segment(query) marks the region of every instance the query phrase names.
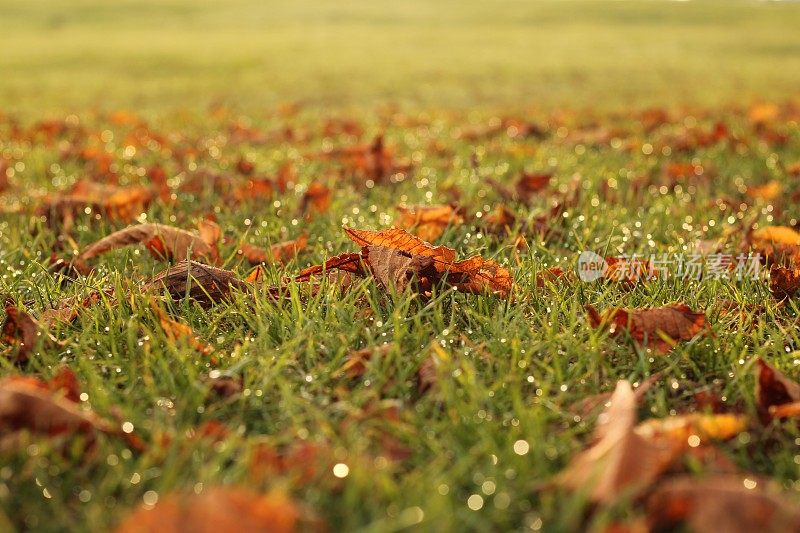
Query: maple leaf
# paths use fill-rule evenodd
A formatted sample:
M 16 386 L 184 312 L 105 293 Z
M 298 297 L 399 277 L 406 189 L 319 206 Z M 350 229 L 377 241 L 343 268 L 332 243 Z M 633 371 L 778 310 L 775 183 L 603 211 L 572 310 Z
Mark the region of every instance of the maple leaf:
M 434 241 L 442 235 L 448 227 L 461 225 L 464 221 L 463 215 L 458 209 L 451 205 L 432 205 L 428 206 L 397 206 L 401 216 L 395 222 L 396 226 L 409 231 L 426 241 Z
M 219 253 L 216 247 L 216 242 L 219 237 L 218 226 L 212 222 L 204 221 L 201 225 L 202 230 L 199 234 L 173 227 L 156 223 L 148 223 L 131 226 L 113 233 L 96 242 L 85 249 L 78 258 L 84 261 L 88 261 L 110 251 L 134 244 L 142 243 L 154 257 L 167 259 L 171 261 L 189 258 L 210 260 L 216 263 L 220 262 Z
M 709 330 L 704 313 L 692 311 L 686 304 L 674 304 L 659 308 L 637 309 L 625 309 L 619 308 L 606 310 L 602 315 L 591 305 L 586 306 L 592 326 L 596 328 L 608 329 L 612 335 L 617 335 L 622 331 L 627 331 L 636 342 L 640 343 L 649 342 L 660 352 L 667 352 L 674 348 L 678 341 L 685 341 L 690 340 L 703 330 Z
M 702 477 L 685 475 L 666 480 L 658 486 L 647 502 L 648 522 L 652 529 L 662 531 L 677 529 L 679 525 L 684 524 L 697 533 L 728 532 L 732 533 L 767 532 L 781 533 L 800 530 L 800 509 L 795 502 L 768 488 L 766 482 L 753 476 L 744 477 L 740 475 L 722 474 Z
M 259 494 L 243 488 L 231 487 L 213 487 L 205 489 L 201 494 L 189 493 L 169 494 L 161 498 L 153 508 L 142 508 L 129 514 L 116 529 L 117 533 L 143 533 L 157 531 L 164 533 L 177 533 L 187 531 L 207 532 L 218 531 L 243 531 L 281 533 L 292 533 L 298 529 L 302 516 L 300 509 L 287 497 L 279 493 Z

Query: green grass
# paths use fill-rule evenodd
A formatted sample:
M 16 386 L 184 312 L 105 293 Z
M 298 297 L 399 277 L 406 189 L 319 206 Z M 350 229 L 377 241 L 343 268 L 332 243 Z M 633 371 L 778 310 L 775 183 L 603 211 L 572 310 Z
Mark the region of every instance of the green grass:
M 236 0 L 228 2 L 181 0 L 100 3 L 93 1 L 62 2 L 3 0 L 0 4 L 3 19 L 0 96 L 4 109 L 73 111 L 77 108 L 134 108 L 150 112 L 185 107 L 202 110 L 209 102 L 221 100 L 249 112 L 266 110 L 279 101 L 294 100 L 340 109 L 345 106 L 369 110 L 388 101 L 408 105 L 459 107 L 481 104 L 499 107 L 552 106 L 619 108 L 634 100 L 648 104 L 729 103 L 786 96 L 797 92 L 800 65 L 800 38 L 795 30 L 800 8 L 796 3 L 703 2 L 420 1 L 401 2 Z
M 309 232 L 309 250 L 270 273 L 272 283 L 334 254 L 357 249 L 342 233 L 341 224 L 374 229 L 390 226 L 398 203 L 444 203 L 455 184 L 470 216 L 503 202 L 486 178 L 511 181 L 524 169 L 554 172 L 553 189 L 567 189 L 580 177 L 581 197 L 560 222 L 561 235 L 529 237 L 530 250 L 515 253 L 512 239 L 481 234 L 472 222 L 448 230 L 438 242 L 457 249 L 462 258 L 479 252 L 510 267 L 517 285 L 514 300 L 437 290 L 430 300 L 385 293 L 367 279 L 345 295 L 327 284 L 315 297 L 297 285 L 290 301 L 275 303 L 264 294 L 241 294 L 206 311 L 189 302 L 164 304 L 215 347 L 218 363 L 167 340 L 137 283 L 167 266 L 136 247 L 111 253 L 85 283 L 61 284 L 43 268 L 59 235 L 31 213 L 41 194 L 63 189 L 86 175 L 85 165 L 61 157 L 61 145 L 13 139 L 7 118 L 0 121 L 0 153 L 18 162 L 0 217 L 0 289 L 36 314 L 46 305 L 108 285 L 131 295 L 116 301 L 104 300 L 51 331 L 61 344 L 42 343 L 23 367 L 0 357 L 0 375 L 25 374 L 50 378 L 63 363 L 75 370 L 91 407 L 102 416 L 132 422 L 148 447 L 140 454 L 117 439 L 101 437 L 89 452 L 78 439 L 46 439 L 26 435 L 0 460 L 0 528 L 94 531 L 112 528 L 151 491 L 160 494 L 226 484 L 286 492 L 338 531 L 537 529 L 565 532 L 637 515 L 628 501 L 592 514 L 581 496 L 542 488 L 588 441 L 595 419 L 577 420 L 568 406 L 586 396 L 611 390 L 618 379 L 640 381 L 660 370 L 664 378 L 645 399 L 640 416 L 664 417 L 691 408 L 693 393 L 711 388 L 747 414 L 754 415 L 752 363 L 760 355 L 797 379 L 796 301 L 779 310 L 763 282 L 656 280 L 633 287 L 572 281 L 536 288 L 535 273 L 554 264 L 571 268 L 580 250 L 647 254 L 688 252 L 695 242 L 733 232 L 725 250 L 736 254 L 743 218 L 755 217 L 759 224 L 798 224 L 791 196 L 799 187 L 785 167 L 800 161 L 798 118 L 783 118 L 775 125 L 790 136 L 783 147 L 760 142 L 744 116 L 726 105 L 795 97 L 800 75 L 800 38 L 794 28 L 800 5 L 755 3 L 511 2 L 298 3 L 288 7 L 269 2 L 48 3 L 3 1 L 0 57 L 0 108 L 28 125 L 41 118 L 77 113 L 88 132 L 114 131 L 105 147 L 115 154 L 122 182 L 136 182 L 138 169 L 161 162 L 170 175 L 190 180 L 200 169 L 229 174 L 241 154 L 253 159 L 259 174 L 273 175 L 284 162 L 294 161 L 301 186 L 273 199 L 230 207 L 208 186 L 203 194 L 179 194 L 175 204 L 154 203 L 145 218 L 189 229 L 211 212 L 228 235 L 263 246 Z M 663 356 L 591 329 L 582 307 L 657 307 L 677 300 L 707 312 L 715 335 L 696 339 Z M 401 157 L 414 157 L 414 171 L 401 183 L 364 189 L 336 176 L 336 164 L 311 157 L 327 143 L 347 145 L 355 139 L 322 140 L 322 125 L 329 116 L 355 118 L 365 126 L 364 140 L 383 132 Z M 719 447 L 741 469 L 772 477 L 788 491 L 798 491 L 798 427 L 790 424 L 751 431 Z M 164 153 L 141 151 L 124 161 L 124 127 L 109 124 L 103 110 L 135 110 L 179 146 L 219 145 L 219 157 L 202 152 L 194 167 L 181 168 Z M 283 448 L 305 440 L 326 450 L 311 482 L 285 474 L 253 479 L 250 457 L 260 442 Z M 708 130 L 720 119 L 750 144 L 737 152 L 722 145 L 644 154 L 641 143 L 671 144 L 685 127 Z M 543 125 L 544 139 L 512 139 L 502 134 L 473 141 L 456 137 L 458 128 L 481 128 L 497 110 Z M 701 161 L 714 177 L 670 190 L 631 187 L 637 176 L 657 178 L 667 162 Z M 241 115 L 265 133 L 288 126 L 310 133 L 309 141 L 230 145 L 221 134 Z M 352 383 L 335 375 L 349 351 L 388 342 L 396 346 Z M 316 178 L 336 188 L 330 211 L 305 222 L 296 212 L 304 186 Z M 772 204 L 759 199 L 743 211 L 711 205 L 719 198 L 743 199 L 743 186 L 779 180 L 786 192 Z M 596 146 L 563 139 L 559 126 L 572 131 L 595 121 L 618 132 L 619 144 Z M 668 105 L 672 121 L 645 133 L 635 115 L 609 113 L 608 109 Z M 119 222 L 81 217 L 72 236 L 79 249 L 118 228 Z M 202 382 L 211 370 L 244 378 L 244 392 L 228 399 L 217 398 Z M 748 329 L 735 314 L 721 314 L 724 300 L 766 305 L 765 314 Z M 433 352 L 441 359 L 438 386 L 424 395 L 417 390 L 416 371 Z M 188 436 L 208 420 L 226 424 L 231 434 L 218 444 Z M 529 207 L 510 204 L 522 221 L 547 213 L 552 190 Z M 384 434 L 411 452 L 400 461 L 380 460 Z M 275 108 L 285 100 L 305 103 L 299 114 L 285 119 Z M 351 472 L 343 481 L 332 476 L 329 462 L 348 463 Z M 364 413 L 399 406 L 399 421 Z M 247 273 L 225 245 L 226 268 Z M 466 500 L 475 493 L 485 499 L 481 511 L 469 510 Z M 616 179 L 615 198 L 603 198 L 602 183 Z M 522 457 L 512 447 L 521 438 L 531 445 Z M 574 116 L 555 114 L 561 108 L 589 110 Z M 441 143 L 452 155 L 436 154 L 433 143 Z M 210 114 L 211 102 L 231 112 Z M 409 116 L 386 110 L 394 102 Z

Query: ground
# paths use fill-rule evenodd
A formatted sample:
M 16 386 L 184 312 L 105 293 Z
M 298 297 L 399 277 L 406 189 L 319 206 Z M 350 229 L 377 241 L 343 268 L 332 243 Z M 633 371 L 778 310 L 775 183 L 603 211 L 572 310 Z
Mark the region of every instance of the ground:
M 797 302 L 777 302 L 764 279 L 686 279 L 665 275 L 636 282 L 584 282 L 572 275 L 540 281 L 546 269 L 573 270 L 581 250 L 607 255 L 691 255 L 699 242 L 718 241 L 720 251 L 735 257 L 746 248 L 749 228 L 798 225 L 796 203 L 800 137 L 795 99 L 800 82 L 800 4 L 758 2 L 307 2 L 193 1 L 33 3 L 1 0 L 0 155 L 8 180 L 0 202 L 0 291 L 35 317 L 65 301 L 78 310 L 75 320 L 48 323 L 26 362 L 19 362 L 15 344 L 4 337 L 0 375 L 51 378 L 66 364 L 80 383 L 80 404 L 116 426 L 131 423 L 141 448 L 118 435 L 82 436 L 0 432 L 0 528 L 93 531 L 115 528 L 131 510 L 181 490 L 200 492 L 220 484 L 289 495 L 302 509 L 304 523 L 351 531 L 524 529 L 562 531 L 634 522 L 645 512 L 632 497 L 596 508 L 581 494 L 554 486 L 555 476 L 590 442 L 598 411 L 583 412 L 576 403 L 613 390 L 618 379 L 637 384 L 659 375 L 639 407 L 640 420 L 701 410 L 699 393 L 748 418 L 747 429 L 715 445 L 727 462 L 749 475 L 768 477 L 796 502 L 800 456 L 798 425 L 759 422 L 754 373 L 758 357 L 798 379 Z M 455 249 L 460 259 L 478 254 L 510 270 L 515 285 L 508 295 L 451 290 L 445 281 L 424 294 L 386 290 L 369 276 L 344 290 L 332 279 L 315 288 L 286 279 L 338 253 L 359 251 L 341 228 L 387 229 L 399 216 L 398 206 L 452 203 L 463 209 L 463 224 L 451 224 L 435 242 Z M 209 307 L 146 292 L 142 284 L 170 264 L 138 245 L 113 251 L 91 262 L 95 272 L 69 281 L 49 267 L 51 254 L 69 260 L 86 246 L 132 222 L 158 222 L 189 230 L 212 217 L 223 231 L 220 265 L 244 278 L 253 268 L 235 252 L 242 241 L 262 247 L 308 235 L 308 247 L 268 266 L 255 287 Z M 585 308 L 652 308 L 678 302 L 705 313 L 710 328 L 664 352 L 592 325 Z M 58 211 L 41 207 L 83 179 L 167 191 L 129 217 L 88 208 L 67 228 Z M 265 177 L 274 181 L 288 167 L 297 173 L 266 197 L 231 197 L 232 186 Z M 214 352 L 205 355 L 185 339 L 169 339 L 156 310 L 183 322 Z M 506 192 L 523 172 L 553 176 L 530 200 Z M 384 346 L 355 378 L 340 372 L 352 351 Z M 372 174 L 370 143 L 381 134 L 393 169 Z M 515 218 L 504 231 L 493 231 L 483 221 L 502 204 Z M 303 208 L 312 182 L 332 191 L 329 205 Z M 337 147 L 363 146 L 359 161 L 333 156 Z M 83 308 L 82 298 L 107 286 L 115 291 Z M 715 467 L 687 457 L 684 468 L 698 474 Z M 265 287 L 289 284 L 290 293 L 277 301 Z M 228 378 L 235 388 L 227 394 L 210 384 Z M 167 179 L 159 189 L 155 168 L 163 168 Z

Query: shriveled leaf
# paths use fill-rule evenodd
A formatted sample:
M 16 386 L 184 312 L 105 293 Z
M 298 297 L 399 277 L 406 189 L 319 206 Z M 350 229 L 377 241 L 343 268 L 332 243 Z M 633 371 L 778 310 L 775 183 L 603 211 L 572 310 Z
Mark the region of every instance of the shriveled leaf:
M 767 487 L 765 481 L 756 478 L 737 475 L 715 475 L 702 477 L 683 475 L 664 481 L 648 499 L 647 506 L 650 527 L 659 530 L 673 530 L 683 524 L 696 533 L 749 533 L 754 532 L 779 533 L 800 531 L 800 507 L 797 502 Z
M 592 502 L 609 503 L 624 495 L 632 497 L 649 488 L 671 464 L 681 449 L 669 440 L 649 440 L 637 434 L 634 429 L 636 421 L 636 396 L 628 381 L 619 381 L 610 401 L 610 405 L 599 418 L 599 422 L 595 432 L 596 443 L 576 456 L 556 478 L 556 484 L 574 491 L 584 491 Z
M 306 234 L 303 234 L 296 239 L 274 244 L 268 250 L 243 242 L 239 246 L 238 253 L 244 257 L 248 262 L 254 265 L 265 263 L 283 263 L 291 259 L 307 246 L 308 238 Z
M 366 259 L 373 276 L 384 288 L 400 292 L 404 290 L 412 280 L 416 279 L 424 290 L 430 288 L 431 280 L 439 275 L 433 265 L 433 257 L 413 255 L 396 249 L 377 246 L 367 246 L 362 254 Z
M 455 250 L 442 246 L 434 246 L 398 228 L 394 228 L 378 232 L 353 229 L 345 226 L 345 231 L 349 238 L 363 247 L 371 246 L 394 249 L 415 256 L 430 257 L 433 261 L 433 268 L 443 276 L 447 283 L 453 285 L 466 292 L 479 293 L 491 292 L 507 298 L 511 293 L 513 282 L 510 272 L 496 262 L 476 256 L 460 261 L 455 261 Z
M 196 301 L 205 307 L 230 297 L 232 290 L 246 290 L 250 285 L 237 277 L 235 273 L 190 260 L 184 260 L 168 268 L 155 276 L 153 280 L 144 285 L 143 290 L 166 290 L 174 300 L 179 300 L 187 297 Z
M 396 221 L 396 226 L 409 231 L 425 241 L 434 241 L 440 237 L 448 227 L 461 225 L 464 221 L 463 215 L 453 205 L 432 205 L 428 206 L 413 206 L 409 207 L 399 206 L 400 215 Z
M 165 334 L 169 339 L 175 342 L 179 341 L 184 342 L 197 351 L 202 354 L 207 355 L 214 351 L 213 346 L 206 344 L 199 340 L 190 326 L 173 319 L 152 299 L 150 305 L 156 315 Z
M 154 257 L 171 260 L 182 260 L 187 258 L 217 261 L 219 257 L 215 244 L 210 244 L 199 234 L 165 225 L 153 223 L 147 223 L 129 227 L 111 234 L 86 248 L 80 256 L 81 260 L 90 260 L 107 252 L 133 244 L 142 243 Z M 212 231 L 206 225 L 205 235 L 207 239 L 211 238 L 208 232 Z
M 7 436 L 21 430 L 52 436 L 67 434 L 81 434 L 91 440 L 99 433 L 121 437 L 137 449 L 141 449 L 141 444 L 133 434 L 123 432 L 122 428 L 98 416 L 91 411 L 84 409 L 77 403 L 77 379 L 68 369 L 63 371 L 52 382 L 45 382 L 36 378 L 12 376 L 0 379 L 0 435 Z
M 770 277 L 769 286 L 771 294 L 777 299 L 780 300 L 794 296 L 800 288 L 800 269 L 796 268 L 788 268 L 780 266 L 774 266 L 770 270 Z
M 309 267 L 301 271 L 294 279 L 297 282 L 307 281 L 314 276 L 339 270 L 362 275 L 366 274 L 361 254 L 355 253 L 345 253 L 327 260 L 322 264 Z
M 627 309 L 619 308 L 606 310 L 602 315 L 591 305 L 586 306 L 592 326 L 596 328 L 607 328 L 612 335 L 616 335 L 626 330 L 637 343 L 650 342 L 658 351 L 668 352 L 680 341 L 690 340 L 702 331 L 708 329 L 705 313 L 696 312 L 684 304 L 674 304 L 665 307 L 645 309 Z
M 800 401 L 800 384 L 792 380 L 760 358 L 756 362 L 756 388 L 755 392 L 757 408 L 763 421 L 768 422 L 773 416 L 770 411 L 783 405 Z
M 149 533 L 155 531 L 162 533 L 178 533 L 188 531 L 204 533 L 233 531 L 275 533 L 290 533 L 297 530 L 301 517 L 300 509 L 289 499 L 280 493 L 260 494 L 243 488 L 231 487 L 214 487 L 206 489 L 201 493 L 170 494 L 162 497 L 153 508 L 142 508 L 129 514 L 116 529 L 117 533 Z
M 6 317 L 2 325 L 2 342 L 7 345 L 18 347 L 13 359 L 18 362 L 23 362 L 27 361 L 31 353 L 40 334 L 41 329 L 38 321 L 26 312 L 19 309 L 10 301 L 6 301 L 5 306 Z

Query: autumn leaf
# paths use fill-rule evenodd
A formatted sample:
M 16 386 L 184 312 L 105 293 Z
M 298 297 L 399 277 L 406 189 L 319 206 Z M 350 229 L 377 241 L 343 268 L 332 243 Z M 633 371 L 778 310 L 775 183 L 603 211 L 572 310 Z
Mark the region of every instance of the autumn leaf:
M 321 213 L 327 212 L 330 207 L 332 191 L 328 187 L 317 181 L 313 181 L 308 187 L 301 199 L 300 206 L 300 212 L 309 217 L 312 212 Z
M 792 266 L 800 261 L 800 234 L 791 228 L 784 226 L 770 226 L 753 231 L 750 237 L 750 242 L 754 250 L 761 254 L 770 262 L 788 266 Z
M 204 307 L 229 298 L 233 290 L 246 290 L 250 285 L 237 277 L 235 273 L 190 260 L 183 260 L 156 275 L 152 280 L 144 285 L 143 290 L 166 290 L 175 301 L 187 297 L 197 301 Z
M 402 292 L 414 278 L 418 281 L 422 292 L 428 292 L 431 285 L 431 280 L 436 278 L 438 274 L 433 266 L 433 258 L 425 256 L 416 256 L 396 249 L 378 246 L 366 246 L 362 255 L 366 261 L 374 278 L 386 289 Z
M 41 329 L 37 320 L 33 318 L 30 314 L 17 308 L 12 301 L 6 299 L 5 306 L 6 317 L 2 325 L 2 342 L 7 345 L 18 347 L 14 360 L 21 363 L 27 361 L 40 335 Z
M 392 343 L 387 343 L 376 347 L 368 347 L 358 350 L 354 350 L 348 353 L 344 364 L 337 370 L 336 375 L 345 376 L 352 379 L 361 376 L 365 373 L 368 363 L 375 359 L 384 357 L 396 346 Z
M 730 414 L 710 414 L 693 413 L 674 416 L 661 419 L 651 419 L 641 423 L 634 430 L 637 434 L 650 440 L 657 439 L 668 439 L 678 444 L 685 444 L 691 439 L 698 439 L 692 445 L 696 446 L 709 440 L 726 440 L 734 437 L 747 428 L 747 419 L 744 415 Z
M 117 533 L 149 533 L 155 531 L 163 533 L 177 533 L 186 531 L 203 532 L 222 532 L 229 531 L 283 533 L 291 533 L 297 530 L 302 517 L 300 510 L 290 499 L 279 493 L 259 494 L 243 488 L 231 487 L 213 487 L 205 489 L 202 493 L 169 494 L 161 498 L 153 508 L 144 507 L 129 514 L 116 529 Z
M 502 183 L 490 177 L 487 181 L 505 200 L 516 200 L 521 202 L 526 205 L 531 205 L 536 195 L 547 188 L 552 178 L 552 174 L 531 173 L 523 172 L 517 180 L 513 189 Z
M 463 214 L 452 205 L 431 205 L 427 206 L 397 206 L 401 214 L 395 222 L 396 226 L 409 231 L 425 241 L 435 241 L 443 234 L 448 227 L 458 226 L 464 222 Z
M 75 218 L 86 212 L 87 208 L 99 214 L 104 215 L 113 220 L 129 222 L 145 210 L 155 197 L 155 191 L 140 186 L 124 187 L 100 184 L 87 180 L 83 180 L 76 183 L 71 190 L 65 193 L 46 198 L 38 210 L 39 214 L 49 217 L 63 224 L 67 227 L 71 227 Z
M 780 533 L 800 530 L 800 509 L 796 502 L 769 488 L 764 480 L 749 476 L 723 474 L 703 477 L 685 475 L 672 478 L 661 483 L 647 500 L 648 520 L 650 527 L 658 531 L 677 530 L 682 523 L 696 533 L 728 532 L 732 533 L 769 532 Z
M 756 362 L 756 387 L 755 394 L 758 411 L 763 422 L 768 422 L 774 417 L 774 411 L 785 405 L 800 401 L 800 384 L 792 380 L 760 358 Z
M 769 288 L 772 295 L 778 300 L 782 300 L 794 296 L 800 287 L 800 269 L 796 268 L 788 268 L 774 265 L 770 270 L 770 275 Z
M 64 369 L 50 383 L 31 377 L 10 376 L 0 379 L 0 434 L 5 440 L 21 430 L 52 436 L 67 434 L 82 434 L 91 441 L 97 433 L 120 437 L 137 449 L 141 449 L 141 443 L 135 435 L 87 410 L 80 407 L 77 402 L 77 380 L 69 369 Z
M 696 312 L 684 304 L 675 304 L 664 307 L 644 309 L 625 309 L 619 308 L 606 310 L 601 316 L 591 304 L 586 306 L 592 326 L 596 328 L 607 329 L 612 335 L 616 335 L 626 330 L 637 343 L 650 342 L 659 352 L 667 352 L 674 348 L 678 341 L 688 341 L 704 330 L 709 331 L 705 314 L 701 312 Z
M 634 496 L 649 488 L 661 475 L 678 455 L 682 447 L 666 439 L 650 440 L 636 433 L 635 428 L 637 407 L 636 396 L 628 381 L 619 381 L 607 408 L 599 418 L 600 422 L 595 430 L 595 444 L 578 454 L 556 478 L 556 484 L 573 491 L 585 491 L 592 502 L 609 503 L 623 495 Z
M 307 246 L 308 238 L 305 232 L 296 239 L 286 241 L 274 244 L 268 250 L 243 242 L 239 244 L 238 254 L 243 256 L 250 263 L 256 265 L 258 264 L 283 263 L 293 258 Z
M 774 180 L 763 185 L 750 187 L 749 185 L 746 189 L 746 194 L 751 197 L 766 200 L 773 200 L 782 194 L 782 187 L 780 182 Z
M 446 282 L 466 292 L 479 294 L 489 292 L 505 297 L 510 295 L 513 283 L 510 272 L 495 262 L 476 256 L 460 261 L 455 260 L 455 250 L 442 246 L 434 246 L 398 228 L 377 232 L 344 227 L 347 236 L 362 247 L 374 246 L 393 249 L 414 256 L 430 257 L 433 261 L 433 268 L 444 277 Z
M 165 225 L 154 223 L 148 223 L 132 226 L 113 233 L 86 248 L 80 256 L 81 260 L 88 261 L 110 251 L 134 244 L 142 243 L 154 257 L 167 259 L 171 261 L 189 258 L 209 260 L 215 263 L 219 263 L 219 253 L 216 248 L 215 241 L 207 242 L 217 233 L 208 229 L 211 223 L 206 221 L 203 235 Z
M 201 354 L 207 355 L 214 351 L 214 347 L 204 343 L 198 339 L 191 327 L 183 323 L 170 318 L 164 310 L 158 305 L 154 299 L 151 299 L 150 304 L 152 310 L 154 311 L 167 338 L 174 342 L 180 341 L 184 342 Z

